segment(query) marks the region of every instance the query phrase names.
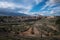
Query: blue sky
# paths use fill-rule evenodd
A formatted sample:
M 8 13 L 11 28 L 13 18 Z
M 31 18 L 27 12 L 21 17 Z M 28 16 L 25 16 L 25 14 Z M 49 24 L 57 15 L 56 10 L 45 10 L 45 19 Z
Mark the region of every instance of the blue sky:
M 54 15 L 52 16 L 60 16 L 60 0 L 0 0 L 0 11 L 6 9 L 4 10 L 8 12 L 9 9 L 9 12 L 13 12 L 22 13 L 30 15 L 39 15 L 50 16 Z

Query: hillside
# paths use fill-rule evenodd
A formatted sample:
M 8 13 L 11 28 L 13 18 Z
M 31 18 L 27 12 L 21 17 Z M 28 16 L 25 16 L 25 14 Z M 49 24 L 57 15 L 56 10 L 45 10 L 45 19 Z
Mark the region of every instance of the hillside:
M 38 37 L 39 38 L 40 37 L 44 39 L 45 38 L 47 38 L 47 40 L 51 40 L 50 39 L 51 36 L 52 38 L 54 40 L 53 38 L 57 37 L 55 38 L 58 39 L 60 38 L 59 34 L 60 36 L 60 27 L 59 29 L 60 23 L 60 17 L 58 16 L 36 16 L 38 17 L 34 16 L 0 16 L 0 36 L 2 36 L 3 34 L 3 37 L 5 32 L 5 36 L 8 36 L 10 38 L 15 38 L 15 36 L 17 40 L 18 39 L 21 37 L 25 38 L 25 37 L 29 38 L 28 37 L 35 37 L 33 38 L 37 37 L 36 38 Z M 38 40 L 40 39 L 36 39 Z M 31 39 L 32 38 L 30 38 L 30 39 Z M 2 38 L 2 40 L 3 40 L 3 39 Z M 25 40 L 25 39 L 24 38 L 24 40 Z

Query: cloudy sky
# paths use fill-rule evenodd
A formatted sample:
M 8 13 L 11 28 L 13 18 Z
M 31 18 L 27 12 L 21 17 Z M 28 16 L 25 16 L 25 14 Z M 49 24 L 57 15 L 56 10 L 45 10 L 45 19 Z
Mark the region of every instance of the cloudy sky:
M 50 16 L 51 15 L 60 16 L 60 0 L 0 0 L 0 11 L 4 10 L 8 12 L 9 9 L 9 12 L 24 13 L 24 14 L 33 15 L 41 15 Z

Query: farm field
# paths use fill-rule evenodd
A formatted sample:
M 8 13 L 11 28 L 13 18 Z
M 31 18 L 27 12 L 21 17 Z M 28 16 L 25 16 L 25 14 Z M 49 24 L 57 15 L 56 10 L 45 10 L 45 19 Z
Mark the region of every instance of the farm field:
M 0 16 L 0 40 L 60 40 L 60 17 L 58 16 L 36 16 L 38 17 L 34 16 L 24 16 L 26 17 L 22 16 Z

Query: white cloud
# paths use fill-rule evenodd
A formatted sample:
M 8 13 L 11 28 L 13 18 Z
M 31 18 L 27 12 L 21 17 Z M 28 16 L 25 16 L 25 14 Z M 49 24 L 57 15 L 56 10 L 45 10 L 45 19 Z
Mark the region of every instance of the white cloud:
M 34 16 L 43 15 L 41 16 L 45 15 L 41 12 L 29 12 L 28 16 L 29 15 Z
M 36 4 L 40 3 L 41 2 L 43 1 L 41 0 L 35 0 Z
M 35 0 L 23 0 L 25 1 L 20 0 L 23 1 L 19 4 L 13 2 L 9 2 L 9 0 L 8 1 L 4 0 L 2 1 L 0 1 L 0 8 L 9 9 L 11 12 L 11 10 L 15 11 L 16 9 L 16 12 L 21 13 L 29 14 L 30 9 L 31 11 L 32 6 L 36 5 L 34 4 L 35 2 Z M 39 3 L 39 0 L 38 1 Z
M 14 9 L 15 5 L 12 3 L 4 2 L 0 2 L 0 8 L 7 8 Z
M 17 4 L 12 3 L 11 2 L 9 3 L 9 2 L 0 2 L 0 8 L 10 8 L 10 9 L 15 9 L 15 8 L 26 8 L 26 7 L 23 6 L 23 5 L 17 5 Z M 27 8 L 28 8 L 28 7 Z
M 60 2 L 60 0 L 50 0 L 46 2 L 46 5 L 40 10 L 44 10 L 47 6 L 49 7 L 48 10 L 52 8 L 51 7 L 55 5 L 59 2 Z
M 48 5 L 49 7 L 50 3 L 46 3 L 46 5 L 40 10 L 44 10 Z
M 22 5 L 29 6 L 34 6 L 36 4 L 35 0 L 20 0 L 20 2 Z
M 51 10 L 51 14 L 56 14 L 60 13 L 60 6 L 58 7 L 56 7 Z
M 60 3 L 60 0 L 50 0 L 51 3 Z
M 43 16 L 45 14 L 41 13 L 39 14 Z
M 5 2 L 5 1 L 4 2 L 0 2 L 0 8 L 10 9 L 10 12 L 11 10 L 18 10 L 17 12 L 19 12 L 19 13 L 26 13 L 29 12 L 32 6 L 30 5 L 30 6 L 24 6 L 24 5 L 21 5 L 22 4 L 18 5 L 14 3 L 11 3 L 11 2 Z M 16 9 L 16 8 L 18 8 Z M 19 10 L 18 9 L 19 9 Z
M 6 2 L 0 2 L 0 8 L 21 8 L 30 9 L 31 6 L 26 6 L 19 4 L 21 5 L 14 4 L 16 3 Z
M 29 7 L 23 8 L 23 10 L 16 11 L 19 13 L 29 14 L 29 10 L 30 11 L 32 6 L 27 6 Z
M 60 11 L 60 6 L 58 7 L 50 8 L 55 5 L 57 4 L 55 3 L 59 1 L 57 0 L 51 0 L 47 1 L 45 6 L 40 10 L 43 10 L 47 8 L 45 7 L 48 7 L 47 11 L 44 12 L 44 11 L 41 13 L 46 13 L 47 15 L 47 13 L 52 14 L 56 14 L 54 13 L 59 9 Z M 51 10 L 51 12 L 49 13 L 48 10 Z
M 45 6 L 41 9 L 40 10 L 43 12 L 40 12 L 40 15 L 51 15 L 58 14 L 60 11 L 59 12 L 60 9 L 60 5 L 59 7 L 57 6 L 53 8 L 50 7 L 52 7 L 56 5 L 58 5 L 56 4 L 60 1 L 58 0 L 51 0 L 47 1 Z M 48 9 L 44 11 L 41 10 L 43 10 L 47 8 L 48 6 Z M 47 11 L 50 10 L 52 11 Z M 39 13 L 38 14 L 39 16 Z
M 54 0 L 50 0 L 46 2 L 46 5 L 40 10 L 44 10 L 47 6 L 50 8 L 55 5 L 55 1 Z
M 55 10 L 53 10 L 49 13 L 51 14 L 55 14 L 55 11 L 54 13 Z
M 34 1 L 28 0 L 24 0 L 21 5 L 20 3 L 19 5 L 15 3 L 4 1 L 0 1 L 0 8 L 8 8 L 12 10 L 16 10 L 17 8 L 18 11 L 16 12 L 28 14 L 32 15 L 37 14 L 43 15 L 44 14 L 49 14 L 49 13 L 48 11 L 38 12 L 29 13 L 29 12 L 34 5 L 35 5 L 34 2 L 35 1 L 37 5 L 38 4 L 41 2 L 42 2 L 42 0 L 32 0 Z M 40 10 L 44 10 L 47 6 L 49 6 L 48 10 L 52 10 L 50 13 L 50 14 L 53 14 L 55 12 L 53 10 L 58 10 L 59 9 L 60 10 L 59 8 L 60 8 L 60 7 L 55 8 L 52 9 L 51 7 L 55 5 L 55 3 L 60 2 L 60 1 L 56 0 L 50 0 L 46 2 L 46 5 Z M 24 4 L 24 5 L 23 6 L 23 4 Z M 26 5 L 25 6 L 25 4 L 26 4 Z M 19 9 L 20 10 L 18 10 L 18 9 Z

